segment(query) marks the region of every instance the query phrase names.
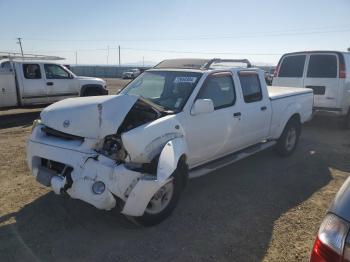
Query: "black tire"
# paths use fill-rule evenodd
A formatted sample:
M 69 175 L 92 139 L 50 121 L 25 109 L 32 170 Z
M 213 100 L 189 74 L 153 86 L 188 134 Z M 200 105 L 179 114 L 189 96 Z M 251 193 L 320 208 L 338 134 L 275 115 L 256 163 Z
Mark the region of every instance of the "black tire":
M 107 95 L 108 93 L 108 91 L 99 86 L 95 86 L 97 87 L 90 87 L 83 89 L 82 94 L 81 92 L 81 97 L 92 96 L 96 96 Z
M 350 108 L 349 111 L 347 115 L 341 120 L 340 125 L 341 128 L 346 130 L 350 129 Z
M 285 157 L 291 155 L 294 151 L 298 143 L 301 132 L 301 125 L 300 121 L 298 117 L 292 117 L 287 123 L 280 137 L 277 142 L 276 149 L 277 153 L 281 156 Z
M 173 183 L 173 192 L 169 201 L 164 209 L 158 213 L 150 213 L 146 210 L 142 216 L 137 217 L 133 217 L 127 216 L 128 220 L 138 225 L 149 227 L 147 226 L 153 226 L 160 223 L 169 217 L 175 208 L 177 204 L 180 197 L 182 191 L 186 183 L 188 175 L 188 167 L 183 161 L 179 161 L 178 167 L 171 176 L 172 180 L 168 183 Z M 155 195 L 161 190 L 160 189 Z

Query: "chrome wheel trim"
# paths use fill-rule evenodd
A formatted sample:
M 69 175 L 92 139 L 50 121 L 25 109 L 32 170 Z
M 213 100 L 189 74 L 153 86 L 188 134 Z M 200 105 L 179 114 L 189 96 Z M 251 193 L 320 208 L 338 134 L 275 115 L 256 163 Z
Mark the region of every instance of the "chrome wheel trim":
M 286 138 L 286 150 L 289 151 L 293 150 L 293 149 L 295 146 L 297 139 L 297 131 L 295 127 L 291 127 L 288 131 Z

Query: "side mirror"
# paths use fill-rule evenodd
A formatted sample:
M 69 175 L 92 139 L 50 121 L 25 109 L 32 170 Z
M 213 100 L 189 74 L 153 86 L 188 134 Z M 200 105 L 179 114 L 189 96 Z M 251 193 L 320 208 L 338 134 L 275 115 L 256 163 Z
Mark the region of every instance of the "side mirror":
M 210 113 L 214 111 L 214 105 L 212 100 L 210 99 L 197 99 L 194 104 L 191 110 L 191 114 L 193 115 L 197 115 L 201 114 Z
M 69 79 L 74 79 L 74 75 L 73 74 L 69 74 Z

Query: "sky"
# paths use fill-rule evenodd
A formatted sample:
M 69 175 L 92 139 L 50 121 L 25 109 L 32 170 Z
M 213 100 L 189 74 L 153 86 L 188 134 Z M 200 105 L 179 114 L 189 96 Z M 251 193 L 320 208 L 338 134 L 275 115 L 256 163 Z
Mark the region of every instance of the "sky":
M 251 0 L 247 1 L 223 0 L 149 0 L 145 1 L 137 0 L 128 1 L 116 0 L 62 0 L 58 1 L 38 0 L 0 0 L 0 11 L 2 24 L 0 28 L 0 51 L 9 52 L 21 52 L 16 38 L 21 36 L 24 53 L 30 53 L 61 56 L 66 58 L 65 63 L 76 64 L 118 64 L 118 46 L 120 46 L 121 64 L 153 64 L 167 58 L 247 58 L 257 65 L 275 65 L 283 53 L 306 50 L 333 50 L 346 51 L 350 46 L 350 0 Z

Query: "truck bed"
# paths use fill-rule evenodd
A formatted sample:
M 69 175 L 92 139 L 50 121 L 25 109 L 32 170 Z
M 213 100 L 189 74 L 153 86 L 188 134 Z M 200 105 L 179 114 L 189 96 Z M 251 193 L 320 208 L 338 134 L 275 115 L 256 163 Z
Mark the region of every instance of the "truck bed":
M 269 86 L 267 86 L 268 93 L 271 100 L 279 99 L 281 98 L 298 95 L 302 94 L 311 93 L 313 92 L 312 89 L 307 88 L 291 87 L 270 86 Z

